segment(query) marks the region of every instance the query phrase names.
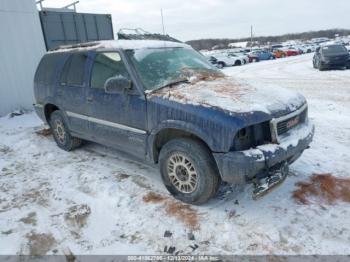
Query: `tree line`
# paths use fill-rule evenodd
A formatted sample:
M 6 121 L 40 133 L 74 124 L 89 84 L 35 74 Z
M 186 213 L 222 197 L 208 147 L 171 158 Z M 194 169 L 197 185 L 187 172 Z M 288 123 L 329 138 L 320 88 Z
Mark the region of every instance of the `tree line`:
M 261 36 L 253 38 L 253 42 L 257 42 L 261 45 L 265 45 L 273 43 L 279 43 L 284 42 L 290 40 L 310 40 L 314 38 L 318 38 L 323 37 L 333 38 L 337 35 L 342 36 L 346 36 L 350 35 L 350 30 L 346 29 L 331 29 L 327 30 L 312 31 L 300 33 L 293 33 L 276 36 Z M 192 40 L 185 42 L 190 45 L 195 49 L 198 50 L 210 50 L 214 47 L 218 49 L 223 48 L 227 48 L 229 44 L 237 42 L 246 42 L 250 43 L 251 39 L 250 37 L 245 38 L 233 39 L 226 38 L 222 39 L 206 39 Z

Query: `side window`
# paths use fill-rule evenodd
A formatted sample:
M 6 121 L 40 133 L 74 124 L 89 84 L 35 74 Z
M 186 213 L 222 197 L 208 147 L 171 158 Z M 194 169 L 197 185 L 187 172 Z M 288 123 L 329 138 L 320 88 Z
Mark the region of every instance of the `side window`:
M 58 61 L 61 56 L 58 54 L 48 54 L 43 57 L 41 61 L 35 74 L 35 78 L 34 79 L 35 83 L 46 84 L 51 84 L 53 81 L 53 77 L 56 70 L 56 66 Z
M 118 52 L 107 52 L 105 53 L 98 53 L 95 58 L 92 70 L 91 83 L 91 88 L 103 89 L 106 82 L 109 78 L 114 77 L 119 75 L 130 79 L 129 75 L 121 58 Z
M 62 72 L 60 80 L 61 85 L 72 86 L 83 86 L 84 84 L 85 66 L 87 58 L 87 54 L 85 53 L 77 53 L 71 55 L 66 62 L 62 71 Z

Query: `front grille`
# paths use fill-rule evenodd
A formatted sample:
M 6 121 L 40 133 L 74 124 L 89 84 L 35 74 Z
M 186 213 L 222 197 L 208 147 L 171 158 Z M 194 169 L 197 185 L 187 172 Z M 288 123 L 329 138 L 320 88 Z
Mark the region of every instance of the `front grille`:
M 299 125 L 303 123 L 305 123 L 307 116 L 307 108 L 300 113 L 301 114 L 295 115 L 280 122 L 278 122 L 276 127 L 277 129 L 277 134 L 280 135 L 281 135 L 288 132 L 290 130 Z

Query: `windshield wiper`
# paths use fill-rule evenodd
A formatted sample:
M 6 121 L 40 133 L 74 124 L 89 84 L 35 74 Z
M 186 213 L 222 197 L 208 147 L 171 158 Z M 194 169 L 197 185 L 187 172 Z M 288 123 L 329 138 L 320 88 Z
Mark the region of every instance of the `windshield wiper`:
M 183 78 L 183 79 L 178 80 L 168 83 L 167 84 L 156 89 L 154 90 L 159 90 L 167 87 L 171 87 L 178 84 L 183 83 L 189 83 L 189 80 L 187 78 Z

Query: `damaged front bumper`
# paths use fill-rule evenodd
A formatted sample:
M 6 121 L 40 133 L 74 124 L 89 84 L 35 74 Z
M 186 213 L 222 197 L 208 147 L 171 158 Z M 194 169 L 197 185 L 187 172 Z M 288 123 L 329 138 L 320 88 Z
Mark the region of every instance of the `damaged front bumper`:
M 290 164 L 300 157 L 303 151 L 309 147 L 314 135 L 314 126 L 308 119 L 305 123 L 291 130 L 279 139 L 279 144 L 268 144 L 260 146 L 254 149 L 225 153 L 215 153 L 213 154 L 219 169 L 222 180 L 229 183 L 237 184 L 241 184 L 258 179 L 266 178 L 271 172 L 273 170 L 285 163 Z

